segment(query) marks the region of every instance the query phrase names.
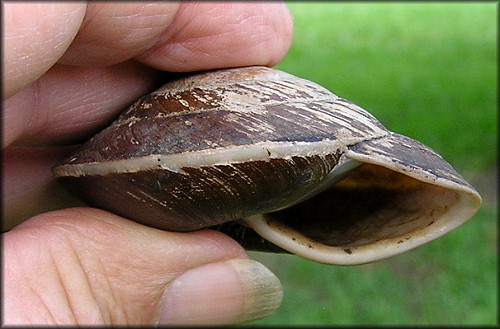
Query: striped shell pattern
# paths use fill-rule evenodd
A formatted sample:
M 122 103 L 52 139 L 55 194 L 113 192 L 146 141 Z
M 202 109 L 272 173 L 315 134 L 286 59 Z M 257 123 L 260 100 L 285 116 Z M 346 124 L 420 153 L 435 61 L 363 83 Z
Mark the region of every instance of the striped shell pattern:
M 462 224 L 474 215 L 481 203 L 480 195 L 440 156 L 428 147 L 410 138 L 389 131 L 375 118 L 362 108 L 314 83 L 274 69 L 263 67 L 247 67 L 196 73 L 170 82 L 154 92 L 141 98 L 120 115 L 111 125 L 92 138 L 53 171 L 56 177 L 77 191 L 90 204 L 152 227 L 174 231 L 189 231 L 210 228 L 225 232 L 249 249 L 293 253 L 321 263 L 349 265 L 365 263 L 392 256 L 414 248 L 437 238 Z

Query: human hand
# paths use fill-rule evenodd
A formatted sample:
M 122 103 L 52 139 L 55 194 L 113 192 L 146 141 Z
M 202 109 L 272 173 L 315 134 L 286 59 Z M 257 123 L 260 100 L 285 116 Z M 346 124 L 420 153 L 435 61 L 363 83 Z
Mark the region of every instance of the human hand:
M 3 167 L 3 228 L 11 230 L 3 234 L 3 311 L 5 324 L 227 324 L 252 320 L 271 314 L 281 303 L 282 289 L 277 278 L 262 265 L 248 259 L 248 255 L 237 243 L 221 233 L 208 230 L 189 233 L 172 233 L 149 228 L 101 210 L 79 207 L 46 212 L 50 210 L 79 204 L 53 182 L 50 168 L 69 154 L 69 145 L 82 141 L 100 129 L 136 98 L 158 87 L 165 75 L 164 71 L 190 71 L 249 65 L 274 65 L 284 56 L 291 42 L 292 26 L 290 14 L 284 5 L 271 3 L 260 4 L 162 3 L 48 3 L 15 3 L 2 3 L 4 16 L 3 125 L 2 129 Z

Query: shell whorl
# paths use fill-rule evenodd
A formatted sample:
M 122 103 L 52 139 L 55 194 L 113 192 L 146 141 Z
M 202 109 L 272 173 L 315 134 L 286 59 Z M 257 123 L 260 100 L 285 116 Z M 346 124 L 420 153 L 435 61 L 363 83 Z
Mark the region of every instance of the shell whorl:
M 92 138 L 53 171 L 56 177 L 76 188 L 88 203 L 147 225 L 167 230 L 186 231 L 214 227 L 237 239 L 244 247 L 260 250 L 285 250 L 319 262 L 334 264 L 359 264 L 391 256 L 428 242 L 459 226 L 475 214 L 481 202 L 479 194 L 437 153 L 415 140 L 389 131 L 367 111 L 312 82 L 280 71 L 264 67 L 248 67 L 198 73 L 167 83 L 156 91 L 141 98 L 120 115 L 115 122 Z

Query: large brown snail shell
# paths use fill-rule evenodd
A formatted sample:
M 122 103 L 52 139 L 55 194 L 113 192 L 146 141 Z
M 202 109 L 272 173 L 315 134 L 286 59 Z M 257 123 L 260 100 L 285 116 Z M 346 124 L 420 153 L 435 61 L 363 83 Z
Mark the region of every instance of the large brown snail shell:
M 120 116 L 112 125 L 96 135 L 63 163 L 53 169 L 54 175 L 75 188 L 89 204 L 156 228 L 175 231 L 192 231 L 210 227 L 226 232 L 248 249 L 286 251 L 323 263 L 336 264 L 356 264 L 369 262 L 398 254 L 433 240 L 462 224 L 474 215 L 481 203 L 480 195 L 450 165 L 431 149 L 415 140 L 389 131 L 370 114 L 358 106 L 333 94 L 317 84 L 274 69 L 263 67 L 248 67 L 197 73 L 168 83 L 154 92 L 141 98 Z

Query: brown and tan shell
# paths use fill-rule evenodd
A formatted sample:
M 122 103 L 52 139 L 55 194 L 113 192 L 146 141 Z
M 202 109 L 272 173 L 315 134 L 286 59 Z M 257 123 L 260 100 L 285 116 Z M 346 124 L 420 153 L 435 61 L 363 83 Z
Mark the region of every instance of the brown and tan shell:
M 89 204 L 156 228 L 175 231 L 189 231 L 212 227 L 227 233 L 248 249 L 290 252 L 319 262 L 333 264 L 360 264 L 392 256 L 433 240 L 459 226 L 473 216 L 481 204 L 480 195 L 450 165 L 431 149 L 415 140 L 389 131 L 368 112 L 314 83 L 274 69 L 263 67 L 247 67 L 194 74 L 168 83 L 154 92 L 141 98 L 108 127 L 91 139 L 63 163 L 53 169 L 55 176 L 76 189 Z

